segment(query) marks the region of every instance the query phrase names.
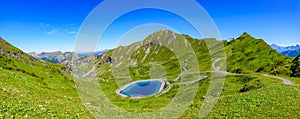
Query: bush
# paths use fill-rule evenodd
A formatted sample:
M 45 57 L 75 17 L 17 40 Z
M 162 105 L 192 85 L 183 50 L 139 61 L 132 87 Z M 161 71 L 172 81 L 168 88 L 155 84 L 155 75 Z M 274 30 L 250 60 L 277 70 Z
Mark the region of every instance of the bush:
M 244 85 L 244 87 L 239 91 L 241 92 L 245 92 L 253 90 L 258 89 L 263 87 L 263 84 L 259 81 L 261 80 L 254 80 L 252 81 L 251 81 Z
M 257 69 L 256 72 L 260 72 L 264 71 L 264 67 L 261 67 Z
M 276 69 L 275 69 L 270 72 L 270 74 L 275 75 L 290 75 L 292 73 L 291 69 L 290 71 L 288 67 L 280 67 Z
M 243 79 L 242 77 L 240 81 L 243 83 L 246 83 L 251 81 L 252 80 L 256 78 L 256 77 L 247 76 L 243 76 Z
M 242 73 L 242 69 L 238 69 L 240 68 L 233 70 L 234 74 L 235 73 L 241 74 Z

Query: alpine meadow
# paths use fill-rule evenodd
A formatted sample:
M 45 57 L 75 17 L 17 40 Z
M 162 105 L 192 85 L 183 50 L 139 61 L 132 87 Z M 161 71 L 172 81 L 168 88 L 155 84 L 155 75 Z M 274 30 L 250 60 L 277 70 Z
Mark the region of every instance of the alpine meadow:
M 25 53 L 11 45 L 1 38 L 1 69 L 1 118 L 41 117 L 50 118 L 56 117 L 65 118 L 93 118 L 85 108 L 84 105 L 94 105 L 91 103 L 82 103 L 76 91 L 74 84 L 75 70 L 67 64 L 77 62 L 78 66 L 91 64 L 96 66 L 96 76 L 101 88 L 109 99 L 116 105 L 127 111 L 140 113 L 145 112 L 152 112 L 170 103 L 180 87 L 183 86 L 188 87 L 194 85 L 199 85 L 196 96 L 181 118 L 197 118 L 199 110 L 202 104 L 209 86 L 213 62 L 208 51 L 205 42 L 216 39 L 195 39 L 187 35 L 178 34 L 168 30 L 160 30 L 150 35 L 143 41 L 134 43 L 127 46 L 122 46 L 105 52 L 99 56 L 91 55 L 71 61 L 68 63 L 54 64 L 39 60 Z M 226 50 L 227 60 L 227 68 L 225 84 L 218 102 L 209 114 L 207 118 L 264 118 L 277 117 L 296 118 L 299 114 L 299 101 L 296 100 L 300 97 L 299 88 L 299 57 L 293 58 L 282 55 L 275 51 L 261 39 L 257 39 L 244 32 L 241 36 L 230 41 L 222 41 Z M 130 75 L 134 81 L 155 78 L 161 78 L 165 77 L 169 84 L 164 87 L 164 92 L 150 97 L 135 99 L 128 97 L 123 97 L 115 93 L 119 87 L 114 80 L 125 80 L 123 79 L 114 79 L 112 69 L 112 65 L 129 65 Z M 190 75 L 191 81 L 183 80 L 180 76 L 182 69 L 175 55 L 167 48 L 162 46 L 161 43 L 175 42 L 180 37 L 186 39 L 191 46 L 196 55 L 200 70 L 199 74 L 207 76 L 200 80 L 193 80 L 198 78 Z M 119 54 L 125 54 L 131 50 L 131 56 L 113 55 L 113 51 L 119 51 Z M 189 61 L 186 61 L 185 70 L 192 70 Z M 150 71 L 159 74 L 158 72 L 165 72 L 164 75 L 154 75 L 150 76 Z M 130 64 L 122 64 L 123 60 L 130 58 Z M 143 47 L 136 47 L 136 44 L 141 44 Z M 183 44 L 177 44 L 181 47 L 185 47 Z

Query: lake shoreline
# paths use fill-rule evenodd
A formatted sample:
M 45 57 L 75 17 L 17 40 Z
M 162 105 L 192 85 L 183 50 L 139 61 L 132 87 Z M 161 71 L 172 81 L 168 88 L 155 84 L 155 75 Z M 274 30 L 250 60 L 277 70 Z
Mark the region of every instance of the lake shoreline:
M 151 79 L 147 80 L 142 80 L 131 82 L 127 84 L 126 84 L 117 90 L 116 89 L 116 94 L 117 94 L 123 97 L 124 98 L 129 97 L 133 99 L 137 99 L 142 98 L 150 97 L 160 93 L 161 92 L 162 92 L 166 84 L 166 80 L 164 79 Z M 145 82 L 147 81 L 159 81 L 161 83 L 160 86 L 159 90 L 156 92 L 156 94 L 150 96 L 146 96 L 132 97 L 129 96 L 121 93 L 122 90 L 124 90 L 130 86 L 135 84 L 139 82 Z

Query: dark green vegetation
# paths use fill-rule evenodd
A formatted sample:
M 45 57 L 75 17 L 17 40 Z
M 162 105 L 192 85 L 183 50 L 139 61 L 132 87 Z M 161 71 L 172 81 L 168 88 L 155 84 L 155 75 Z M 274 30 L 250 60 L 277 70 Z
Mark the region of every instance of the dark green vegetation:
M 208 89 L 213 69 L 211 65 L 217 60 L 214 53 L 221 51 L 217 48 L 211 55 L 207 47 L 206 42 L 212 42 L 216 39 L 208 39 L 198 40 L 185 35 L 176 34 L 170 31 L 158 31 L 148 37 L 143 41 L 132 44 L 128 46 L 121 46 L 115 49 L 109 51 L 92 61 L 93 58 L 89 57 L 79 59 L 82 64 L 77 66 L 89 67 L 96 64 L 96 69 L 97 81 L 106 95 L 113 104 L 119 107 L 130 112 L 152 112 L 161 109 L 170 103 L 179 91 L 180 87 L 186 87 L 185 94 L 192 94 L 192 86 L 199 85 L 197 93 L 186 111 L 181 118 L 197 118 Z M 227 72 L 233 72 L 227 75 L 223 90 L 219 100 L 213 110 L 209 113 L 207 118 L 298 118 L 300 114 L 299 111 L 300 84 L 299 75 L 299 56 L 295 59 L 281 55 L 260 39 L 256 39 L 245 32 L 243 35 L 231 41 L 223 41 L 225 47 L 227 58 Z M 0 80 L 1 108 L 0 117 L 7 116 L 23 117 L 26 115 L 30 117 L 67 117 L 92 118 L 81 103 L 74 87 L 70 69 L 63 66 L 40 61 L 11 46 L 1 39 L 0 50 Z M 130 82 L 129 78 L 136 80 L 141 80 L 157 78 L 166 78 L 171 84 L 171 89 L 162 95 L 139 99 L 122 98 L 114 92 L 120 87 L 117 83 L 124 84 Z M 295 84 L 291 85 L 284 85 L 281 80 L 266 77 L 261 74 L 273 74 L 290 80 Z M 179 84 L 183 81 L 196 80 L 200 74 L 202 76 L 208 76 L 209 78 L 202 80 L 197 84 Z M 186 43 L 175 43 L 180 37 L 184 37 L 191 46 L 192 52 L 186 52 L 184 48 L 187 47 Z M 181 77 L 178 81 L 173 80 L 184 71 L 191 72 L 199 71 L 199 75 L 188 75 L 184 76 L 185 80 Z M 181 54 L 161 45 L 162 43 L 169 43 L 186 54 Z M 95 102 L 92 101 L 87 103 L 92 106 Z M 123 71 L 129 68 L 129 74 Z M 184 57 L 189 60 L 179 60 Z M 199 69 L 194 68 L 197 63 Z M 90 71 L 87 67 L 85 73 Z M 102 112 L 97 112 L 100 116 Z M 197 62 L 194 62 L 193 57 Z
M 298 56 L 292 61 L 292 64 L 291 68 L 292 72 L 291 76 L 294 77 L 300 77 L 300 55 Z
M 62 65 L 58 65 L 38 60 L 31 56 L 12 46 L 1 38 L 0 39 L 0 109 L 0 118 L 53 118 L 57 117 L 62 118 L 91 118 L 91 117 L 80 101 L 73 83 L 72 76 L 68 73 L 69 71 Z

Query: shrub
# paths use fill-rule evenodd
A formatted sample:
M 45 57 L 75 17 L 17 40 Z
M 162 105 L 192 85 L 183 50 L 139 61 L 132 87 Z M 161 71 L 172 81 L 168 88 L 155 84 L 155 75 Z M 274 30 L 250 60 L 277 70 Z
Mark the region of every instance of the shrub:
M 291 69 L 290 71 L 288 67 L 280 67 L 276 69 L 275 69 L 270 72 L 270 74 L 275 75 L 290 75 L 292 73 Z
M 245 76 L 240 80 L 242 83 L 246 83 L 256 78 L 257 77 Z
M 244 87 L 239 91 L 241 92 L 245 92 L 253 90 L 258 89 L 264 86 L 263 85 L 260 81 L 261 80 L 255 80 L 251 81 L 244 85 Z

